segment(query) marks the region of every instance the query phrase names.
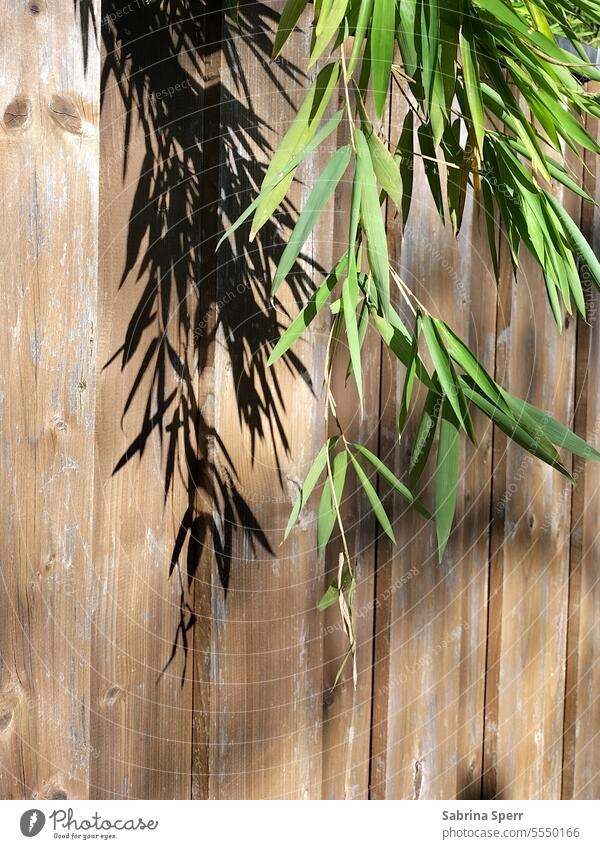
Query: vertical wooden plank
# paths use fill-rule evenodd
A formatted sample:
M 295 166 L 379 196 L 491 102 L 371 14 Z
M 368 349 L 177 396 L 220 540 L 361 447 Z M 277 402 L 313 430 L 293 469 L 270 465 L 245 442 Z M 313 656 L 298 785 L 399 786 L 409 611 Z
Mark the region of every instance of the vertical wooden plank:
M 118 8 L 108 2 L 103 16 L 104 78 L 101 129 L 101 196 L 100 241 L 102 246 L 99 310 L 100 331 L 97 418 L 97 449 L 95 559 L 95 623 L 92 654 L 93 740 L 100 757 L 93 761 L 91 794 L 114 798 L 189 798 L 191 793 L 192 694 L 190 649 L 194 624 L 192 591 L 198 548 L 193 509 L 201 455 L 197 393 L 199 212 L 202 203 L 201 116 L 202 99 L 201 70 L 197 50 L 201 43 L 201 18 L 172 16 L 161 4 L 141 6 L 125 16 L 114 15 Z
M 4 238 L 1 297 L 4 325 L 0 340 L 0 398 L 2 413 L 1 513 L 5 520 L 0 561 L 0 797 L 5 798 L 86 798 L 90 757 L 89 706 L 90 593 L 94 432 L 98 186 L 98 118 L 99 60 L 94 33 L 99 11 L 97 4 L 45 4 L 10 0 L 0 4 L 1 57 L 0 148 L 1 227 Z
M 325 437 L 321 390 L 326 332 L 322 321 L 296 350 L 296 355 L 268 370 L 265 365 L 271 345 L 287 322 L 283 310 L 293 315 L 311 287 L 310 278 L 299 266 L 293 271 L 291 286 L 284 285 L 275 311 L 268 302 L 275 257 L 282 250 L 286 229 L 292 222 L 289 206 L 279 217 L 279 225 L 268 224 L 252 244 L 248 243 L 249 227 L 241 228 L 222 249 L 218 279 L 218 323 L 215 366 L 215 430 L 219 441 L 216 464 L 221 471 L 220 499 L 215 518 L 222 538 L 212 581 L 213 626 L 211 691 L 210 797 L 218 798 L 319 798 L 321 791 L 321 720 L 322 716 L 321 619 L 315 606 L 323 587 L 323 561 L 315 553 L 315 506 L 311 503 L 299 526 L 279 548 L 293 499 Z M 311 41 L 307 28 L 293 37 L 282 62 L 270 62 L 271 43 L 264 30 L 274 32 L 282 3 L 241 3 L 237 19 L 230 20 L 223 42 L 221 145 L 223 153 L 221 194 L 224 220 L 234 220 L 251 199 L 255 181 L 260 183 L 271 151 L 285 132 L 305 91 L 306 80 L 295 64 L 303 65 Z M 332 218 L 328 214 L 305 248 L 306 264 L 331 262 Z M 324 161 L 322 153 L 308 160 L 300 184 L 292 191 L 292 203 L 299 208 Z
M 348 659 L 337 687 L 333 686 L 349 647 L 348 639 L 343 629 L 339 607 L 335 605 L 322 615 L 320 624 L 323 637 L 323 774 L 322 799 L 368 799 L 371 707 L 375 554 L 375 523 L 368 500 L 350 468 L 341 508 L 356 584 L 353 607 L 356 642 L 356 659 L 357 681 L 354 686 L 352 661 Z M 378 440 L 381 347 L 378 334 L 369 331 L 362 348 L 363 386 L 363 414 L 352 377 L 346 380 L 349 353 L 344 343 L 339 345 L 333 372 L 332 389 L 336 402 L 337 417 L 348 441 L 361 443 L 377 454 Z M 351 185 L 350 178 L 336 193 L 332 246 L 336 259 L 347 250 Z M 326 560 L 328 585 L 337 579 L 341 540 L 336 529 L 328 546 Z M 347 125 L 344 121 L 338 144 L 349 143 Z M 330 433 L 338 433 L 337 424 L 330 422 Z M 373 485 L 377 486 L 376 475 L 369 475 Z
M 537 461 L 497 432 L 494 437 L 494 477 L 492 514 L 491 583 L 483 793 L 486 798 L 559 798 L 561 790 L 563 711 L 568 588 L 571 488 L 567 480 Z M 527 399 L 565 423 L 572 421 L 575 351 L 575 322 L 566 317 L 562 334 L 555 325 L 548 305 L 544 302 L 544 283 L 540 271 L 525 251 L 516 281 L 511 273 L 505 249 L 501 284 L 496 379 L 513 393 Z M 578 201 L 562 196 L 571 214 L 578 217 Z
M 478 794 L 481 765 L 484 683 L 491 427 L 478 415 L 474 423 L 480 439 L 478 449 L 463 444 L 455 530 L 442 563 L 438 566 L 434 527 L 396 498 L 393 506 L 397 548 L 380 538 L 377 568 L 375 634 L 371 792 L 372 798 L 468 798 Z M 403 280 L 434 315 L 442 316 L 469 344 L 487 368 L 494 368 L 495 288 L 487 246 L 483 211 L 472 197 L 468 197 L 460 239 L 455 240 L 449 228 L 442 228 L 419 162 L 414 173 L 413 208 L 405 236 L 402 240 L 398 218 L 389 222 L 388 235 L 391 259 Z M 397 436 L 397 416 L 405 371 L 386 354 L 383 359 L 381 403 L 381 456 L 392 468 L 406 469 L 419 417 L 412 415 L 400 442 Z M 428 505 L 433 503 L 432 464 L 424 474 L 423 498 Z M 392 141 L 396 143 L 403 118 L 402 107 L 393 107 Z
M 600 772 L 598 768 L 600 745 L 598 730 L 600 726 L 599 665 L 598 661 L 600 628 L 598 620 L 600 605 L 600 581 L 598 577 L 598 519 L 600 504 L 600 480 L 598 466 L 577 459 L 574 465 L 575 488 L 572 495 L 571 564 L 564 735 L 562 798 L 597 799 L 600 792 Z M 596 447 L 600 442 L 600 395 L 598 391 L 600 356 L 600 339 L 598 333 L 598 316 L 600 301 L 595 286 L 584 268 L 583 278 L 588 321 L 578 321 L 577 334 L 575 412 L 575 430 Z M 600 251 L 600 220 L 593 205 L 582 203 L 581 228 L 598 255 Z M 583 182 L 587 192 L 598 201 L 600 193 L 596 155 L 586 154 Z M 588 118 L 588 129 L 594 137 L 598 137 L 598 121 Z

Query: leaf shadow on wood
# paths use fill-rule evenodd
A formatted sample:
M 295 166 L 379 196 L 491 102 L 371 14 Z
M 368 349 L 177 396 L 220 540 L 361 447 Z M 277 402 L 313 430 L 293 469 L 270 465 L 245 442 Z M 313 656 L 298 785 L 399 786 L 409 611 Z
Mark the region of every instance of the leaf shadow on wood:
M 121 416 L 130 423 L 137 409 L 145 409 L 135 437 L 115 464 L 113 475 L 159 440 L 164 472 L 165 505 L 177 479 L 183 481 L 188 500 L 172 549 L 168 577 L 177 576 L 180 602 L 179 622 L 165 670 L 183 650 L 182 684 L 186 675 L 190 633 L 196 623 L 192 593 L 203 551 L 208 547 L 225 594 L 231 581 L 233 536 L 240 532 L 252 559 L 260 548 L 272 555 L 272 546 L 240 489 L 237 471 L 226 446 L 212 425 L 199 386 L 213 362 L 216 343 L 225 347 L 236 395 L 240 437 L 248 432 L 253 459 L 258 442 L 270 441 L 282 485 L 281 454 L 290 454 L 284 419 L 286 407 L 275 370 L 267 368 L 267 360 L 282 331 L 283 305 L 271 302 L 272 261 L 284 248 L 283 233 L 293 222 L 291 204 L 249 245 L 249 226 L 243 227 L 215 253 L 219 232 L 241 214 L 264 177 L 266 166 L 256 161 L 256 150 L 264 162 L 271 152 L 266 121 L 255 113 L 244 69 L 238 59 L 234 40 L 244 38 L 283 98 L 288 98 L 281 76 L 289 86 L 303 82 L 302 74 L 290 64 L 279 62 L 277 75 L 270 65 L 271 46 L 278 15 L 261 3 L 240 3 L 238 10 L 223 14 L 220 2 L 109 0 L 104 5 L 101 26 L 105 55 L 102 73 L 101 103 L 110 87 L 116 86 L 125 112 L 123 180 L 131 180 L 130 144 L 139 144 L 140 126 L 146 144 L 129 217 L 126 257 L 118 288 L 136 286 L 141 289 L 125 337 L 104 368 L 118 365 L 131 386 Z M 290 276 L 292 294 L 299 304 L 313 291 L 309 257 L 301 256 Z M 236 85 L 229 91 L 218 73 L 210 80 L 205 71 L 218 51 Z M 311 387 L 309 374 L 296 354 L 289 352 L 282 364 Z

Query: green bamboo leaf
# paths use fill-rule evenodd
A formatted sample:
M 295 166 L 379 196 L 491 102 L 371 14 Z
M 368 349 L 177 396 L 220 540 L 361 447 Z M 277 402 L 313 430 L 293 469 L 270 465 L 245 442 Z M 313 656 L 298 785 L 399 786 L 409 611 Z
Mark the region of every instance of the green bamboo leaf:
M 370 41 L 371 55 L 370 53 L 373 94 L 377 116 L 381 119 L 388 95 L 394 53 L 396 4 L 390 0 L 374 0 L 373 16 Z
M 367 141 L 361 130 L 357 130 L 355 136 L 357 155 L 360 159 L 363 178 L 362 182 L 361 203 L 361 217 L 364 231 L 367 237 L 367 251 L 369 263 L 384 319 L 389 316 L 390 306 L 389 264 L 386 232 L 375 175 Z
M 318 603 L 317 607 L 320 611 L 324 611 L 333 605 L 338 602 L 340 594 L 348 591 L 352 585 L 352 575 L 346 563 L 342 570 L 340 585 L 336 582 L 332 583 L 328 588 Z
M 346 145 L 335 152 L 323 170 L 302 211 L 282 255 L 274 277 L 271 294 L 274 296 L 282 282 L 293 267 L 304 244 L 317 222 L 330 198 L 347 168 L 351 157 L 351 147 Z
M 415 507 L 419 512 L 427 518 L 431 517 L 429 513 L 423 505 L 416 499 L 414 495 L 379 458 L 363 445 L 355 443 L 354 448 L 367 459 L 385 481 L 409 503 Z
M 439 71 L 438 65 L 439 47 L 439 38 L 440 26 L 438 0 L 420 3 L 421 17 L 420 31 L 421 35 L 421 71 L 424 93 L 425 104 L 428 112 Z
M 414 120 L 412 110 L 409 110 L 405 117 L 397 150 L 396 155 L 400 157 L 400 175 L 403 192 L 401 204 L 402 216 L 402 224 L 404 229 L 408 220 L 412 198 L 413 190 L 414 154 Z
M 507 412 L 510 412 L 499 387 L 466 344 L 456 335 L 446 323 L 439 319 L 434 319 L 435 325 L 446 346 L 447 351 L 450 356 L 472 379 L 481 390 L 485 394 Z
M 432 195 L 434 202 L 442 223 L 445 223 L 445 215 L 439 171 L 431 126 L 423 124 L 417 129 L 417 134 L 419 141 L 420 149 L 423 156 L 423 165 L 425 173 Z
M 379 523 L 389 538 L 395 543 L 396 541 L 388 517 L 374 488 L 365 472 L 353 454 L 350 454 L 350 458 L 362 487 L 367 497 L 375 515 Z
M 524 415 L 530 418 L 534 425 L 551 443 L 560 448 L 564 448 L 570 452 L 587 460 L 600 461 L 600 452 L 549 414 L 531 404 L 504 391 L 504 394 L 513 410 L 517 420 L 521 419 Z
M 402 184 L 398 162 L 390 153 L 387 147 L 376 134 L 372 125 L 368 118 L 359 90 L 356 86 L 356 101 L 361 120 L 361 127 L 367 142 L 375 175 L 381 186 L 399 210 L 401 208 L 402 196 Z
M 425 466 L 435 437 L 435 433 L 443 398 L 440 387 L 436 385 L 428 391 L 416 435 L 409 466 L 409 480 L 413 489 L 421 476 Z
M 327 452 L 334 442 L 330 438 L 320 450 L 307 474 L 300 492 L 293 506 L 286 528 L 284 535 L 284 539 L 286 539 L 297 520 L 305 504 L 308 500 L 326 466 L 327 460 Z
M 403 65 L 408 75 L 414 77 L 416 73 L 418 61 L 417 49 L 415 43 L 415 35 L 418 29 L 416 18 L 417 6 L 417 0 L 403 0 L 399 3 L 400 25 L 397 34 Z
M 524 37 L 532 44 L 544 53 L 560 63 L 575 67 L 579 64 L 583 75 L 593 79 L 598 77 L 597 71 L 588 64 L 576 62 L 576 58 L 558 46 L 554 38 L 550 38 L 533 28 L 502 0 L 475 0 L 475 4 L 495 17 L 500 23 Z
M 331 0 L 327 9 L 322 9 L 319 15 L 315 33 L 316 37 L 311 51 L 310 60 L 308 64 L 309 69 L 318 60 L 338 29 L 345 15 L 348 4 L 348 0 Z
M 435 510 L 434 515 L 438 545 L 438 552 L 440 563 L 443 557 L 452 527 L 456 507 L 460 449 L 459 426 L 458 421 L 449 403 L 445 400 L 442 408 L 435 477 Z
M 337 519 L 337 514 L 332 496 L 331 481 L 328 475 L 325 482 L 319 506 L 317 525 L 317 545 L 319 553 L 323 551 L 330 538 Z M 333 490 L 338 506 L 341 505 L 348 462 L 348 453 L 343 449 L 335 457 L 332 464 Z
M 351 55 L 347 67 L 349 78 L 353 73 L 365 41 L 365 37 L 371 16 L 373 7 L 373 0 L 361 0 L 358 18 L 354 35 L 354 41 Z
M 306 305 L 283 334 L 273 349 L 268 360 L 269 367 L 286 353 L 289 349 L 305 331 L 325 304 L 347 266 L 347 255 L 344 255 L 335 268 L 311 296 Z
M 420 334 L 421 316 L 419 312 L 416 317 L 409 363 L 407 367 L 400 404 L 398 419 L 398 427 L 399 433 L 402 433 L 409 413 L 414 382 L 417 370 L 419 340 Z
M 554 212 L 564 229 L 565 234 L 574 250 L 586 266 L 592 277 L 597 287 L 600 288 L 600 264 L 591 247 L 571 217 L 557 200 L 549 192 L 543 192 L 546 200 Z
M 358 283 L 356 273 L 350 273 L 343 286 L 342 297 L 342 304 L 351 364 L 361 407 L 363 403 L 363 391 L 361 357 L 361 349 L 356 314 L 356 309 L 359 297 Z
M 461 378 L 462 389 L 466 397 L 482 410 L 494 423 L 514 441 L 534 456 L 556 469 L 568 478 L 572 480 L 571 476 L 561 463 L 558 454 L 542 432 L 532 434 L 528 420 L 520 423 L 512 416 L 499 409 L 494 403 L 484 396 L 465 379 Z
M 251 239 L 260 230 L 284 198 L 293 180 L 295 167 L 282 180 L 281 176 L 290 160 L 309 143 L 316 132 L 324 112 L 330 100 L 340 74 L 340 67 L 338 63 L 331 63 L 320 71 L 308 92 L 295 118 L 274 155 L 266 172 L 261 189 L 261 199 L 255 211 L 251 229 Z M 274 182 L 276 187 L 264 193 L 262 187 L 267 187 Z
M 467 15 L 459 38 L 465 91 L 479 151 L 483 151 L 485 131 L 483 100 L 480 84 L 480 73 L 470 20 Z
M 282 181 L 311 153 L 328 137 L 337 129 L 343 115 L 343 110 L 339 110 L 332 118 L 328 120 L 309 142 L 293 157 L 287 162 L 285 167 L 268 186 L 263 181 L 263 187 L 256 198 L 224 233 L 219 240 L 216 249 L 238 229 L 257 208 L 271 191 L 277 188 Z
M 277 57 L 291 34 L 295 28 L 301 15 L 307 4 L 307 0 L 288 0 L 281 14 L 272 52 L 273 58 Z
M 441 341 L 433 319 L 428 315 L 423 315 L 422 327 L 426 343 L 434 364 L 440 384 L 459 421 L 471 439 L 474 440 L 473 428 L 460 385 L 448 354 Z
M 483 180 L 481 184 L 486 228 L 487 235 L 495 278 L 497 283 L 499 282 L 499 265 L 497 248 L 496 243 L 496 232 L 493 197 L 492 192 L 487 180 Z

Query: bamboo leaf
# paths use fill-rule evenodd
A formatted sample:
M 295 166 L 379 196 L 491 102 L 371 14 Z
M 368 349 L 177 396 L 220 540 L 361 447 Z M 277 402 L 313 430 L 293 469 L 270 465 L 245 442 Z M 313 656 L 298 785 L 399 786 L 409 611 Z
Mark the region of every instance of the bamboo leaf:
M 435 511 L 434 515 L 438 545 L 439 560 L 442 560 L 452 527 L 456 507 L 460 449 L 459 424 L 452 408 L 446 399 L 442 407 L 440 429 L 435 477 Z
M 268 360 L 269 367 L 286 353 L 289 349 L 306 330 L 326 302 L 347 266 L 347 255 L 344 255 L 335 268 L 326 278 L 316 291 L 311 296 L 306 305 L 283 334 L 273 349 Z
M 403 0 L 399 3 L 400 25 L 397 33 L 397 37 L 404 67 L 407 73 L 413 78 L 416 73 L 418 60 L 417 49 L 415 43 L 415 35 L 417 31 L 416 13 L 417 9 L 417 0 Z
M 279 23 L 272 51 L 273 58 L 277 57 L 296 26 L 301 15 L 307 4 L 307 0 L 288 0 L 282 12 Z
M 409 412 L 414 382 L 417 370 L 419 340 L 420 334 L 421 316 L 419 312 L 415 320 L 415 324 L 409 362 L 407 367 L 400 404 L 398 419 L 398 428 L 400 434 L 404 428 Z
M 284 535 L 284 539 L 286 539 L 297 520 L 303 507 L 308 500 L 326 466 L 327 460 L 327 452 L 333 443 L 332 440 L 327 440 L 319 452 L 307 474 L 300 492 L 293 506 L 286 528 Z
M 524 414 L 531 419 L 537 429 L 552 443 L 560 448 L 565 448 L 571 453 L 588 460 L 600 461 L 600 452 L 549 414 L 531 404 L 504 391 L 504 395 L 508 399 L 518 421 Z
M 479 151 L 483 151 L 485 133 L 483 99 L 480 84 L 480 73 L 473 38 L 472 29 L 467 15 L 459 39 L 462 62 L 465 91 Z
M 282 255 L 273 281 L 271 294 L 274 296 L 282 282 L 293 267 L 304 244 L 317 222 L 330 198 L 347 168 L 351 157 L 351 147 L 346 145 L 335 152 L 323 170 L 302 211 Z
M 375 515 L 379 523 L 389 538 L 395 543 L 396 541 L 388 517 L 374 488 L 364 470 L 354 456 L 350 453 L 350 458 L 362 487 L 367 497 Z
M 319 507 L 317 525 L 317 547 L 320 554 L 323 550 L 330 538 L 337 519 L 337 514 L 332 496 L 331 481 L 328 475 L 325 482 Z M 343 449 L 335 456 L 332 465 L 333 490 L 337 504 L 341 505 L 348 462 L 348 453 Z
M 521 425 L 514 417 L 507 414 L 479 392 L 463 378 L 461 378 L 462 387 L 466 397 L 482 410 L 496 425 L 512 439 L 531 454 L 559 471 L 571 480 L 570 475 L 561 463 L 557 453 L 541 432 L 537 436 L 531 433 L 529 429 Z
M 572 247 L 587 267 L 597 287 L 600 288 L 600 264 L 591 247 L 573 220 L 560 203 L 550 194 L 550 193 L 544 192 L 545 198 L 563 227 L 566 235 Z
M 374 170 L 367 142 L 362 131 L 357 130 L 355 135 L 357 150 L 357 155 L 360 159 L 363 177 L 361 199 L 361 216 L 363 228 L 367 238 L 367 251 L 369 263 L 384 319 L 389 316 L 390 306 L 389 264 L 386 232 L 384 222 Z
M 415 497 L 408 487 L 403 484 L 396 476 L 379 458 L 363 445 L 358 444 L 354 444 L 354 448 L 368 460 L 382 478 L 411 505 L 415 506 L 418 511 L 427 518 L 430 518 L 430 514 L 426 509 Z
M 412 110 L 409 110 L 405 117 L 396 154 L 400 156 L 400 175 L 403 192 L 401 204 L 403 229 L 405 227 L 408 220 L 412 198 L 413 190 L 414 152 L 414 129 L 413 125 L 414 121 Z
M 473 439 L 473 431 L 468 412 L 463 399 L 463 393 L 448 354 L 441 341 L 433 319 L 428 315 L 424 315 L 422 323 L 423 331 L 429 352 L 431 356 L 443 391 L 453 409 L 458 420 L 465 429 L 471 439 Z
M 434 438 L 442 402 L 442 396 L 439 384 L 428 391 L 416 435 L 409 466 L 409 480 L 413 489 L 421 476 L 430 453 Z
M 290 171 L 282 178 L 282 174 L 291 159 L 308 144 L 316 132 L 321 119 L 330 99 L 339 77 L 340 67 L 338 63 L 331 63 L 321 70 L 308 92 L 295 118 L 274 155 L 266 172 L 262 186 L 267 187 L 275 182 L 275 188 L 265 192 L 261 187 L 261 199 L 256 208 L 251 229 L 251 239 L 260 230 L 284 198 L 293 180 L 295 168 Z
M 322 8 L 315 31 L 316 37 L 311 52 L 310 60 L 308 64 L 309 68 L 318 60 L 338 29 L 345 15 L 348 4 L 348 0 L 331 0 L 326 11 Z
M 349 590 L 352 584 L 352 575 L 346 563 L 342 570 L 340 585 L 336 582 L 332 583 L 328 588 L 320 600 L 317 606 L 320 611 L 326 610 L 338 601 L 340 594 Z
M 356 275 L 351 273 L 346 280 L 343 286 L 342 297 L 342 304 L 351 364 L 361 407 L 363 403 L 363 391 L 361 357 L 361 351 L 356 314 L 356 309 L 358 301 L 358 285 Z
M 417 129 L 417 134 L 419 141 L 420 149 L 423 156 L 423 165 L 425 173 L 435 204 L 437 210 L 442 222 L 445 223 L 445 216 L 442 192 L 439 171 L 431 126 L 423 124 Z
M 374 0 L 374 4 L 370 43 L 371 53 L 371 67 L 373 94 L 377 116 L 381 119 L 387 99 L 394 53 L 395 31 L 395 12 L 396 4 L 391 0 Z
M 258 207 L 269 193 L 278 187 L 288 175 L 329 136 L 337 129 L 343 114 L 343 110 L 339 110 L 315 135 L 308 144 L 303 147 L 296 155 L 289 160 L 281 173 L 268 185 L 263 184 L 264 187 L 256 198 L 224 233 L 219 240 L 216 249 L 238 229 Z
M 359 57 L 360 52 L 364 45 L 365 37 L 373 8 L 373 0 L 361 0 L 359 13 L 355 30 L 353 47 L 347 69 L 349 78 L 352 75 Z

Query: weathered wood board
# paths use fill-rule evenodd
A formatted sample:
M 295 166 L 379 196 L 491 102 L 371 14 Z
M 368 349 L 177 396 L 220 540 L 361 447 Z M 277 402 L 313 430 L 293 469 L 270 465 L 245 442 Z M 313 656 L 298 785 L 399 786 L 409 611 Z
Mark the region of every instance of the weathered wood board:
M 0 785 L 2 798 L 86 798 L 89 792 L 89 766 L 94 754 L 90 741 L 90 652 L 92 549 L 92 490 L 94 462 L 95 369 L 97 336 L 96 296 L 98 209 L 98 151 L 99 55 L 91 35 L 85 57 L 82 49 L 81 20 L 71 4 L 8 2 L 0 3 L 0 187 L 1 191 L 0 224 L 4 242 L 0 296 L 3 326 L 0 336 L 0 392 L 2 439 L 0 510 L 4 522 L 0 558 Z M 98 4 L 88 3 L 87 13 L 98 17 Z

